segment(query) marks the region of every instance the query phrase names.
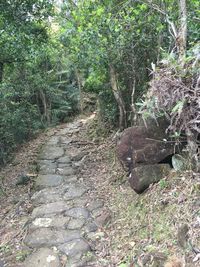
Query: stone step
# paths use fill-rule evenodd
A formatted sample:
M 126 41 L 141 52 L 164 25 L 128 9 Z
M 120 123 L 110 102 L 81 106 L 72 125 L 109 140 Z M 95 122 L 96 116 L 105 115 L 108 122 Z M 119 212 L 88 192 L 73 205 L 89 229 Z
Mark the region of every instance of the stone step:
M 25 244 L 30 247 L 33 248 L 50 247 L 59 245 L 76 239 L 80 239 L 81 237 L 81 235 L 79 231 L 75 230 L 64 230 L 60 229 L 58 230 L 46 228 L 39 228 L 29 233 L 26 237 L 24 241 Z

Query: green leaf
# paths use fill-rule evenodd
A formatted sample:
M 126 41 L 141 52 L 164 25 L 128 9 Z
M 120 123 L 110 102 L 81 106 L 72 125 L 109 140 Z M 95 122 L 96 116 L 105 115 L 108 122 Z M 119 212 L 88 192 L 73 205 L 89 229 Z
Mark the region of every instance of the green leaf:
M 176 105 L 173 107 L 172 112 L 173 113 L 178 112 L 179 114 L 182 110 L 185 103 L 185 100 L 180 100 L 182 101 L 178 101 Z

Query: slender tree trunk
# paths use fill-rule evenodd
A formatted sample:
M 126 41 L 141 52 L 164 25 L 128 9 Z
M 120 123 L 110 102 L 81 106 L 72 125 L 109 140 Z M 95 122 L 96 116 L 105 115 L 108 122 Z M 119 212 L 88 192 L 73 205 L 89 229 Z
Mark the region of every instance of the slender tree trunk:
M 180 62 L 184 63 L 183 62 L 185 56 L 187 40 L 187 11 L 186 0 L 179 0 L 179 7 L 180 25 L 178 37 L 178 42 L 179 58 Z
M 135 69 L 136 65 L 134 55 L 134 46 L 132 42 L 132 74 L 131 72 L 133 80 L 132 83 L 131 101 L 131 126 L 135 125 L 137 120 L 137 112 L 135 103 L 135 99 L 136 83 L 136 71 Z
M 118 105 L 119 111 L 119 126 L 120 130 L 122 130 L 127 127 L 126 118 L 126 114 L 125 105 L 121 95 L 121 93 L 118 87 L 117 82 L 117 78 L 115 70 L 112 64 L 109 65 L 110 73 L 110 80 L 113 93 L 116 101 Z
M 4 63 L 2 62 L 0 62 L 0 84 L 3 80 L 3 75 L 4 67 Z
M 49 114 L 50 112 L 48 108 L 48 106 L 45 92 L 41 91 L 40 90 L 40 95 L 43 106 L 44 117 L 46 120 L 49 126 L 50 122 L 50 114 Z
M 132 89 L 131 98 L 131 122 L 132 126 L 135 125 L 136 125 L 137 119 L 137 114 L 135 102 L 135 95 L 136 79 L 134 78 Z
M 82 88 L 81 77 L 79 72 L 77 68 L 75 71 L 75 75 L 77 80 L 79 92 L 80 100 L 80 111 L 82 112 L 83 111 L 82 98 Z

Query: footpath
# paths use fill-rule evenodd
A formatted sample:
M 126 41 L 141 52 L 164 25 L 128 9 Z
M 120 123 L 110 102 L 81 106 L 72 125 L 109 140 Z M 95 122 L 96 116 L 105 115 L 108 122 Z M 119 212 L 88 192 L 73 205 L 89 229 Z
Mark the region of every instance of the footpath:
M 39 174 L 35 182 L 36 190 L 31 199 L 34 207 L 29 221 L 27 224 L 27 233 L 23 243 L 33 250 L 24 263 L 23 267 L 61 267 L 98 266 L 97 260 L 95 254 L 95 243 L 92 241 L 94 236 L 106 221 L 101 216 L 105 209 L 102 200 L 98 199 L 91 199 L 88 194 L 93 190 L 92 186 L 82 179 L 77 175 L 79 163 L 84 155 L 79 154 L 77 151 L 73 151 L 70 147 L 73 135 L 79 131 L 83 123 L 81 120 L 68 124 L 67 127 L 58 131 L 51 137 L 43 148 L 38 160 L 39 170 Z

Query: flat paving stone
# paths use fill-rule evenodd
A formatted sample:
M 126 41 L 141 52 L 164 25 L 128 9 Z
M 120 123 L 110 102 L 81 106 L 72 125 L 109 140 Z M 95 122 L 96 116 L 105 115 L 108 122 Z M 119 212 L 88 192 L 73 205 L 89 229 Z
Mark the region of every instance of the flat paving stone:
M 52 160 L 41 160 L 38 162 L 39 168 L 39 173 L 42 174 L 55 174 L 57 166 L 57 163 L 56 162 L 52 162 Z
M 65 214 L 67 216 L 75 218 L 83 218 L 88 219 L 90 215 L 89 211 L 87 209 L 79 207 L 76 207 L 72 208 L 66 211 Z
M 37 178 L 35 183 L 36 187 L 37 187 L 41 189 L 45 187 L 50 187 L 57 186 L 63 183 L 63 177 L 61 175 L 53 174 L 40 174 Z
M 43 152 L 40 154 L 39 159 L 53 159 L 51 160 L 56 159 L 62 157 L 64 154 L 64 149 L 62 147 L 54 146 L 45 146 L 45 148 L 43 148 Z
M 86 241 L 81 238 L 82 239 L 79 239 L 73 240 L 59 246 L 58 249 L 65 254 L 70 257 L 77 256 L 77 254 L 81 256 L 80 257 L 85 253 L 91 250 L 90 246 L 89 245 Z
M 59 163 L 66 163 L 64 164 L 68 163 L 71 163 L 71 157 L 66 155 L 66 156 L 61 157 L 56 161 Z
M 73 230 L 80 229 L 83 227 L 86 221 L 84 218 L 71 218 L 67 226 L 67 229 Z
M 77 176 L 73 175 L 69 175 L 71 176 L 63 176 L 64 180 L 64 182 L 68 183 L 72 183 L 71 184 L 77 181 L 78 180 Z
M 67 166 L 63 168 L 57 168 L 56 172 L 61 175 L 70 176 L 70 175 L 74 175 L 75 174 L 75 170 L 70 166 Z
M 89 201 L 89 200 L 86 194 L 83 195 L 83 196 L 79 198 L 76 198 L 72 201 L 74 202 L 74 206 L 81 207 L 82 207 L 82 208 L 87 206 Z
M 55 246 L 71 241 L 75 239 L 79 239 L 82 237 L 81 236 L 79 231 L 69 230 L 64 230 L 60 229 L 58 230 L 47 228 L 38 228 L 27 235 L 24 241 L 24 243 L 28 246 L 32 248 L 49 247 Z
M 60 214 L 70 209 L 70 208 L 69 204 L 63 201 L 57 201 L 59 202 L 55 202 L 41 205 L 41 206 L 35 208 L 32 213 L 32 217 L 34 218 L 38 217 L 42 217 L 43 215 L 52 214 L 50 213 L 56 214 Z
M 57 253 L 51 249 L 47 248 L 42 248 L 40 249 L 29 256 L 28 257 L 25 261 L 23 265 L 23 267 L 61 267 L 61 265 Z
M 84 195 L 87 191 L 87 190 L 84 186 L 84 185 L 76 183 L 77 184 L 72 184 L 65 193 L 63 197 L 66 200 L 70 200 L 75 198 L 79 198 Z
M 36 219 L 32 221 L 31 225 L 28 227 L 31 229 L 42 228 L 46 228 L 50 227 L 57 228 L 66 229 L 68 224 L 70 220 L 70 218 L 69 217 L 65 217 L 61 216 L 59 217 L 55 216 L 57 217 L 48 217 L 36 218 Z M 78 229 L 79 228 L 74 228 L 70 230 Z
M 61 201 L 63 199 L 62 196 L 63 191 L 61 190 L 59 191 L 58 189 L 50 188 L 46 188 L 33 194 L 33 197 L 32 195 L 31 199 L 35 205 L 50 203 L 55 202 Z

